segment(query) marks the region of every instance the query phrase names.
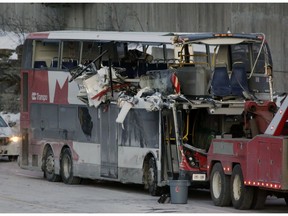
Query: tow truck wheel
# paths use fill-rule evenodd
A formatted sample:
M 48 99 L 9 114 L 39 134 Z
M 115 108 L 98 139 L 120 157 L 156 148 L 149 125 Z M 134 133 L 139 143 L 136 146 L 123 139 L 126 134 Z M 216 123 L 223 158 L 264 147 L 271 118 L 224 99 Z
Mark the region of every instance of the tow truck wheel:
M 44 162 L 44 177 L 49 181 L 53 182 L 57 182 L 61 180 L 61 179 L 60 175 L 55 174 L 55 161 L 53 152 L 51 148 L 48 148 L 46 152 L 46 154 Z
M 254 193 L 254 195 L 251 208 L 254 209 L 258 209 L 256 210 L 262 209 L 264 208 L 266 199 L 267 197 L 267 192 L 264 190 L 259 188 L 255 188 Z
M 149 192 L 152 196 L 156 196 L 160 195 L 161 189 L 161 188 L 157 186 L 157 179 L 158 179 L 156 162 L 154 157 L 151 157 L 148 162 L 148 167 L 146 175 L 146 179 L 145 181 L 147 185 L 145 186 L 148 188 Z
M 285 195 L 284 198 L 286 204 L 288 207 L 288 195 Z
M 233 169 L 232 173 L 231 182 L 231 193 L 232 203 L 234 207 L 234 208 L 243 210 L 248 209 L 251 207 L 253 200 L 254 193 L 254 189 L 253 187 L 245 186 L 244 183 L 242 171 L 240 165 L 236 165 Z
M 70 149 L 69 148 L 65 148 L 62 153 L 61 158 L 61 175 L 62 179 L 65 184 L 78 184 L 81 182 L 81 178 L 73 176 L 73 162 Z
M 210 189 L 211 197 L 213 201 L 216 206 L 228 206 L 231 204 L 230 189 L 230 176 L 226 175 L 225 174 L 223 170 L 222 166 L 220 163 L 216 163 L 213 167 L 211 174 L 210 185 Z

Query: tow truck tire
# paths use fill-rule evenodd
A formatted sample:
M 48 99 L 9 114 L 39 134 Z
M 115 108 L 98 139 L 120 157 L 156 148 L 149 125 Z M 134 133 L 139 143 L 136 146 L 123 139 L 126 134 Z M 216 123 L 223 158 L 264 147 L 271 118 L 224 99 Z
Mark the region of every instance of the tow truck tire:
M 255 188 L 254 191 L 254 195 L 251 208 L 254 209 L 258 210 L 263 209 L 264 209 L 265 203 L 267 196 L 267 192 L 264 190 L 259 188 Z
M 70 149 L 69 148 L 65 148 L 62 153 L 61 156 L 61 175 L 62 179 L 65 184 L 78 184 L 81 182 L 81 178 L 73 176 L 73 162 Z
M 241 168 L 242 167 L 238 164 L 233 168 L 231 180 L 231 197 L 234 208 L 242 210 L 250 209 L 250 208 L 252 205 L 254 194 L 254 189 L 253 187 L 245 186 L 244 183 L 243 176 Z
M 284 198 L 286 205 L 287 207 L 288 205 L 288 195 L 285 195 Z
M 51 148 L 49 147 L 46 152 L 44 162 L 44 176 L 48 181 L 53 182 L 57 182 L 61 181 L 61 179 L 60 175 L 56 174 L 55 173 L 55 160 L 53 152 Z
M 225 174 L 223 170 L 222 166 L 220 163 L 216 163 L 213 167 L 212 169 L 210 181 L 210 191 L 211 197 L 214 203 L 214 205 L 219 206 L 228 206 L 231 204 L 230 187 L 230 176 L 226 175 Z
M 151 157 L 148 162 L 147 178 L 146 180 L 149 193 L 153 196 L 159 196 L 161 191 L 161 189 L 157 184 L 158 175 L 157 174 L 157 169 L 156 162 L 154 157 Z

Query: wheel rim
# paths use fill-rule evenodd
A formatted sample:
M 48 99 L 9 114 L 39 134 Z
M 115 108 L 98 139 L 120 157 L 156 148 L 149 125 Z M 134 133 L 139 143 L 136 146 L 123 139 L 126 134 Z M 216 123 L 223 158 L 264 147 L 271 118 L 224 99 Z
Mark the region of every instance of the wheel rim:
M 236 175 L 233 182 L 233 196 L 236 201 L 240 199 L 241 195 L 241 180 L 239 175 Z
M 219 172 L 215 172 L 213 176 L 212 186 L 213 188 L 213 193 L 215 197 L 215 198 L 219 198 L 221 193 L 222 188 L 221 187 L 221 177 Z
M 46 160 L 46 171 L 49 173 L 54 173 L 54 159 L 53 155 L 49 155 Z

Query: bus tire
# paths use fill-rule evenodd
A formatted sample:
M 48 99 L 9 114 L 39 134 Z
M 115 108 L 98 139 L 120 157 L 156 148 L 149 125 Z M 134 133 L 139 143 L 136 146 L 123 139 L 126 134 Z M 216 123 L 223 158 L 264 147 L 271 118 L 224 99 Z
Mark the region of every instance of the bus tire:
M 147 174 L 145 175 L 147 179 L 144 181 L 146 182 L 149 193 L 153 196 L 159 196 L 161 191 L 161 189 L 157 184 L 158 175 L 157 174 L 157 169 L 156 162 L 154 157 L 150 157 L 149 162 L 148 160 L 148 165 Z
M 241 167 L 238 163 L 233 169 L 232 173 L 231 182 L 231 195 L 232 203 L 235 209 L 245 210 L 249 209 L 252 205 L 254 193 L 254 189 L 253 187 L 245 186 L 244 184 L 244 180 L 242 172 Z
M 56 174 L 55 173 L 55 160 L 53 152 L 51 148 L 49 147 L 46 152 L 45 156 L 44 165 L 44 176 L 48 181 L 53 182 L 57 182 L 61 181 L 61 179 L 60 175 Z
M 73 162 L 70 149 L 69 148 L 65 148 L 62 153 L 61 156 L 61 164 L 60 171 L 62 179 L 65 184 L 78 184 L 81 182 L 81 178 L 73 176 Z
M 230 187 L 230 176 L 226 175 L 225 174 L 222 167 L 221 163 L 216 163 L 213 167 L 212 169 L 210 181 L 210 191 L 211 197 L 213 201 L 215 206 L 228 206 L 231 204 Z
M 10 162 L 17 161 L 18 157 L 16 154 L 16 156 L 14 155 L 11 156 L 10 154 L 8 157 L 8 159 Z
M 267 192 L 264 190 L 259 188 L 255 188 L 254 191 L 254 195 L 251 207 L 252 209 L 261 210 L 259 209 L 264 209 L 265 203 L 267 196 Z

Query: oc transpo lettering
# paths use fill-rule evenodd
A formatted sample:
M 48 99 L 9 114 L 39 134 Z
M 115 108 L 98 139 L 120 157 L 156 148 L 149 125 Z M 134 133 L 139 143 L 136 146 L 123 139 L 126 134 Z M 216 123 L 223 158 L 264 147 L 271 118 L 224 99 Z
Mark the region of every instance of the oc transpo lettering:
M 32 100 L 45 101 L 49 100 L 48 99 L 48 95 L 42 95 L 37 92 L 32 92 L 32 96 L 31 94 L 32 98 Z

